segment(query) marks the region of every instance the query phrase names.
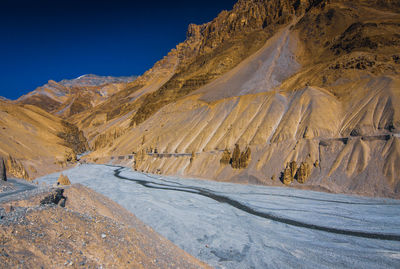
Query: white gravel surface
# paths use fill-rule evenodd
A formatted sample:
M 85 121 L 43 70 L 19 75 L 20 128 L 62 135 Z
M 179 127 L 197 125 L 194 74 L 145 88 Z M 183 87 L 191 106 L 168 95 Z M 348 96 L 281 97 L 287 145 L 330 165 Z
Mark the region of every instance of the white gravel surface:
M 74 183 L 81 183 L 105 195 L 122 205 L 158 232 L 189 253 L 217 268 L 400 268 L 400 200 L 380 199 L 323 193 L 285 188 L 245 185 L 199 180 L 191 180 L 138 173 L 130 169 L 103 165 L 81 165 L 63 172 Z M 59 172 L 38 179 L 52 185 L 57 180 Z

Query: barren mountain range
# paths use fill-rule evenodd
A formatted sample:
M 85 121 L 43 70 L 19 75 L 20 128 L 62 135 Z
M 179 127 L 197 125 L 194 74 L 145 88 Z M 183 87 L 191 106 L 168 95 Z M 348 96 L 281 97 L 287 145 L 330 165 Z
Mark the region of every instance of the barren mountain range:
M 9 171 L 15 176 L 33 178 L 67 166 L 74 162 L 77 154 L 90 151 L 83 159 L 92 162 L 103 163 L 116 162 L 131 166 L 138 171 L 218 180 L 303 188 L 375 196 L 400 197 L 400 7 L 399 1 L 358 0 L 354 1 L 329 0 L 239 0 L 231 11 L 223 11 L 211 22 L 201 25 L 189 25 L 186 39 L 139 78 L 101 78 L 90 75 L 72 81 L 50 82 L 15 101 L 0 100 L 0 154 L 6 158 Z

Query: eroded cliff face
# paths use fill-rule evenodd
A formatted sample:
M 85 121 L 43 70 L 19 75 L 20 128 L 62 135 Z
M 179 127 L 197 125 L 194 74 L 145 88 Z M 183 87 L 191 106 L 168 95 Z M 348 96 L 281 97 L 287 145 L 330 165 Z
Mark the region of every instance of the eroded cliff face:
M 14 159 L 11 155 L 7 157 L 5 163 L 6 171 L 9 176 L 14 176 L 12 177 L 20 178 L 28 180 L 32 179 L 29 175 L 21 161 Z
M 189 25 L 188 39 L 174 50 L 178 59 L 172 70 L 173 75 L 160 88 L 131 100 L 129 112 L 104 123 L 105 130 L 123 129 L 113 141 L 109 140 L 113 133 L 103 137 L 107 142 L 88 157 L 109 162 L 110 157 L 136 153 L 136 161 L 129 159 L 124 162 L 140 171 L 165 174 L 274 185 L 288 184 L 292 186 L 366 195 L 399 197 L 399 173 L 400 161 L 398 148 L 400 128 L 399 108 L 400 88 L 399 40 L 400 20 L 397 2 L 389 1 L 288 1 L 239 1 L 231 11 L 224 11 L 212 22 L 199 26 Z M 235 143 L 243 152 L 235 157 Z M 90 140 L 95 141 L 100 132 Z M 249 147 L 249 156 L 244 152 Z

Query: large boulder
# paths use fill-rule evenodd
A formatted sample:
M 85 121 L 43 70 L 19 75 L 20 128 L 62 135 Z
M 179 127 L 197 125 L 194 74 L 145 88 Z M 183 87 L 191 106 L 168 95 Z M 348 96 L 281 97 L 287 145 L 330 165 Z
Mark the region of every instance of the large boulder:
M 0 159 L 0 180 L 5 181 L 7 181 L 6 168 L 4 160 L 1 156 Z

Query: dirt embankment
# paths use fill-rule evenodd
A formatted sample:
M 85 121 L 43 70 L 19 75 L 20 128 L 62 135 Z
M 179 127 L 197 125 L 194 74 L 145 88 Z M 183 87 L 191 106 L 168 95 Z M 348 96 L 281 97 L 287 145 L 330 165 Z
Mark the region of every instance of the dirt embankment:
M 6 268 L 57 268 L 67 266 L 74 268 L 198 268 L 209 268 L 206 264 L 200 262 L 159 235 L 122 207 L 105 197 L 81 185 L 77 184 L 66 188 L 62 191 L 53 189 L 36 195 L 28 199 L 8 202 L 0 204 L 0 263 Z

